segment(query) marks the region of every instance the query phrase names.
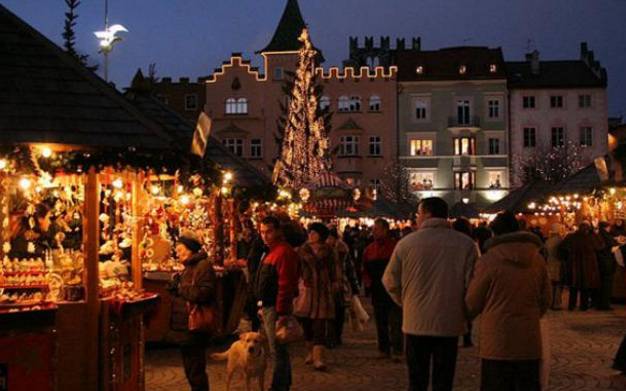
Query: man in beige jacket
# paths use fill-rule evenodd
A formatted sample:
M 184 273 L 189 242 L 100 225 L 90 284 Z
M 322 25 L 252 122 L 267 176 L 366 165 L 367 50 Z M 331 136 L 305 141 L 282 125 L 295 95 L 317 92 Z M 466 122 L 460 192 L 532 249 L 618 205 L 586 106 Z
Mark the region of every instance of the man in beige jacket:
M 474 317 L 480 314 L 479 355 L 482 360 L 481 379 L 481 391 L 517 390 L 532 391 L 541 391 L 540 378 L 540 360 L 542 356 L 542 339 L 540 325 L 540 319 L 547 310 L 550 303 L 551 290 L 545 260 L 541 254 L 542 242 L 537 236 L 529 232 L 520 231 L 518 222 L 512 213 L 505 212 L 499 214 L 490 226 L 496 236 L 486 243 L 487 250 L 476 266 L 476 271 L 465 299 L 469 316 Z
M 477 246 L 468 236 L 451 229 L 447 220 L 448 214 L 448 206 L 444 200 L 439 198 L 428 198 L 421 201 L 418 207 L 418 231 L 408 235 L 397 244 L 383 278 L 383 283 L 394 301 L 402 306 L 403 314 L 402 328 L 405 335 L 406 351 L 410 391 L 427 391 L 431 369 L 433 374 L 432 391 L 452 391 L 457 355 L 458 337 L 466 333 L 467 322 L 464 304 L 464 298 L 478 254 Z

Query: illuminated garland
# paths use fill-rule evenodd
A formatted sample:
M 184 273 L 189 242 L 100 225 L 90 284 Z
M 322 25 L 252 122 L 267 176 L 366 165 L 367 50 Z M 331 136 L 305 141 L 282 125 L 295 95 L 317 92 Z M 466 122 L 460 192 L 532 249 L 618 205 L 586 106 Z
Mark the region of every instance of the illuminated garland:
M 314 68 L 317 52 L 313 47 L 309 38 L 308 30 L 304 28 L 299 39 L 303 44 L 299 52 L 299 61 L 292 92 L 290 98 L 288 116 L 282 141 L 281 155 L 274 168 L 273 177 L 273 182 L 280 186 L 291 189 L 298 189 L 309 183 L 315 178 L 331 167 L 328 151 L 329 145 L 328 137 L 323 118 L 318 115 L 318 103 L 316 93 Z

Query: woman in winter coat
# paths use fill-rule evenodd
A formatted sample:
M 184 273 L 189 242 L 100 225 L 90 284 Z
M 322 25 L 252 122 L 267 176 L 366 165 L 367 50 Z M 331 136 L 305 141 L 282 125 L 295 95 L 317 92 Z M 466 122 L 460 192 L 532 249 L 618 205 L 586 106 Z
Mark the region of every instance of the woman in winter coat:
M 542 242 L 537 236 L 529 232 L 521 232 L 517 221 L 512 213 L 505 212 L 498 215 L 492 224 L 492 229 L 496 236 L 486 244 L 487 251 L 477 264 L 474 277 L 471 282 L 465 299 L 468 315 L 473 318 L 481 314 L 479 335 L 480 339 L 479 355 L 482 359 L 481 386 L 482 391 L 518 390 L 541 391 L 540 374 L 540 361 L 542 357 L 542 342 L 540 319 L 547 310 L 550 302 L 550 286 L 544 258 L 541 254 Z
M 347 244 L 340 239 L 336 228 L 332 227 L 326 242 L 330 247 L 335 249 L 337 258 L 336 267 L 336 283 L 334 288 L 335 306 L 335 318 L 333 323 L 333 327 L 329 327 L 329 343 L 331 347 L 342 344 L 342 337 L 345 318 L 345 311 L 351 304 L 352 296 L 359 294 L 360 289 L 353 261 Z
M 189 316 L 190 308 L 195 305 L 210 306 L 215 305 L 216 276 L 206 253 L 202 250 L 202 246 L 199 240 L 191 234 L 185 234 L 179 238 L 176 248 L 176 253 L 179 260 L 184 264 L 185 268 L 181 273 L 176 275 L 171 285 L 171 290 L 174 297 L 171 323 L 174 330 L 183 331 L 185 336 L 181 344 L 181 351 L 185 373 L 192 391 L 209 391 L 208 377 L 205 371 L 206 365 L 206 350 L 211 335 L 207 332 L 189 331 Z
M 308 353 L 305 363 L 309 364 L 313 363 L 315 370 L 325 370 L 324 355 L 327 342 L 326 333 L 327 322 L 335 318 L 335 309 L 333 291 L 336 280 L 336 257 L 334 249 L 325 243 L 329 235 L 329 229 L 323 223 L 312 223 L 308 230 L 308 241 L 297 250 L 300 257 L 302 278 L 299 287 L 299 295 L 294 302 L 294 314 L 302 321 Z
M 561 274 L 562 261 L 559 255 L 559 247 L 563 239 L 563 228 L 561 224 L 556 223 L 551 226 L 548 238 L 545 243 L 545 247 L 547 254 L 547 263 L 548 273 L 552 287 L 552 297 L 551 310 L 561 310 L 561 297 L 562 293 Z

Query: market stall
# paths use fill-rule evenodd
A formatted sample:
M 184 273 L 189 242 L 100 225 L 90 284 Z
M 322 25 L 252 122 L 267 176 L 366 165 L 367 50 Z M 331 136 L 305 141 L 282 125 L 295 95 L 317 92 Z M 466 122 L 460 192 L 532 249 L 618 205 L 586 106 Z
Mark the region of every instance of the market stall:
M 160 294 L 161 304 L 146 328 L 146 342 L 176 342 L 181 335 L 170 328 L 172 298 L 167 288 L 174 273 L 181 271 L 181 266 L 174 258 L 173 248 L 178 235 L 185 230 L 194 232 L 202 241 L 204 249 L 214 263 L 219 276 L 218 293 L 223 322 L 222 334 L 230 334 L 235 330 L 242 315 L 247 286 L 245 272 L 234 262 L 245 254 L 237 254 L 237 244 L 240 234 L 240 209 L 247 210 L 257 200 L 272 199 L 275 195 L 274 188 L 267 178 L 246 161 L 232 154 L 216 139 L 209 136 L 206 141 L 202 164 L 214 168 L 214 175 L 161 175 L 152 177 L 147 187 L 147 196 L 142 203 L 143 235 L 139 246 L 143 272 L 144 289 Z M 194 133 L 196 125 L 190 123 L 154 97 L 150 82 L 138 70 L 125 96 L 136 107 L 164 128 L 168 133 L 184 138 Z
M 4 7 L 0 7 L 0 72 L 10 80 L 0 91 L 3 112 L 0 122 L 0 223 L 0 320 L 3 348 L 16 343 L 38 346 L 31 350 L 2 348 L 0 375 L 10 382 L 9 389 L 104 390 L 143 390 L 143 339 L 142 324 L 145 314 L 159 299 L 142 290 L 142 273 L 138 247 L 142 226 L 139 210 L 148 176 L 188 166 L 187 151 L 191 136 L 184 142 L 144 115 L 113 88 Z M 31 355 L 29 362 L 37 368 L 24 368 L 24 356 Z
M 534 182 L 512 192 L 506 197 L 487 208 L 484 213 L 496 213 L 503 210 L 507 210 L 517 213 L 527 224 L 529 228 L 540 230 L 544 236 L 548 235 L 551 226 L 556 223 L 560 224 L 568 231 L 574 230 L 583 221 L 588 221 L 596 227 L 601 221 L 613 224 L 617 221 L 626 219 L 626 188 L 622 182 L 610 177 L 603 159 L 586 167 L 557 183 L 548 183 L 540 181 Z M 623 266 L 619 266 L 614 274 L 613 297 L 621 300 L 626 299 L 626 272 Z M 617 234 L 616 238 L 619 242 L 626 243 L 626 236 Z

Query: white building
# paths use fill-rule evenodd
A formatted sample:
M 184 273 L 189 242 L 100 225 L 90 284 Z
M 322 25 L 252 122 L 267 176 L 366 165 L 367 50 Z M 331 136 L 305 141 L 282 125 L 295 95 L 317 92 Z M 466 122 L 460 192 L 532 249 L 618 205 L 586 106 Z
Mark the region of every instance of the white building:
M 506 62 L 508 82 L 510 107 L 510 144 L 512 171 L 511 180 L 513 187 L 520 186 L 523 175 L 521 167 L 524 160 L 533 155 L 547 153 L 551 148 L 569 145 L 580 147 L 581 155 L 581 167 L 591 163 L 594 158 L 605 155 L 608 150 L 608 125 L 607 72 L 595 59 L 592 51 L 588 50 L 586 43 L 581 43 L 580 60 L 552 61 L 540 61 L 538 51 L 526 55 L 526 62 Z

